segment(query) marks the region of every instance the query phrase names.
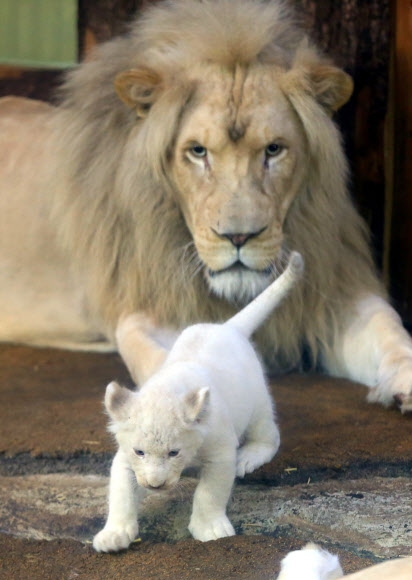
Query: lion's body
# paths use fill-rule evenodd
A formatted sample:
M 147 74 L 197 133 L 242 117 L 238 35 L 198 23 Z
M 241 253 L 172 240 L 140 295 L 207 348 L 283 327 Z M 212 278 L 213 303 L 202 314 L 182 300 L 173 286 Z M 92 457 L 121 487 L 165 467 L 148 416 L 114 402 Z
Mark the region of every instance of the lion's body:
M 93 340 L 90 324 L 84 311 L 84 291 L 78 277 L 74 274 L 69 253 L 61 247 L 58 223 L 52 220 L 50 214 L 54 192 L 49 186 L 56 172 L 53 156 L 55 149 L 51 135 L 51 127 L 54 111 L 46 104 L 20 99 L 6 98 L 1 100 L 0 135 L 0 179 L 1 183 L 0 210 L 0 339 L 24 342 L 43 345 L 56 343 L 63 346 L 81 347 L 83 340 Z
M 330 114 L 349 98 L 351 87 L 348 77 L 315 52 L 281 3 L 245 0 L 178 0 L 153 6 L 125 36 L 99 47 L 91 60 L 70 73 L 62 91 L 62 103 L 55 109 L 25 101 L 3 101 L 1 137 L 6 158 L 0 157 L 1 198 L 0 203 L 0 339 L 78 348 L 114 348 L 118 319 L 135 311 L 148 311 L 160 324 L 179 328 L 200 320 L 223 320 L 269 284 L 291 250 L 302 252 L 306 265 L 306 284 L 292 292 L 275 318 L 266 323 L 257 339 L 267 359 L 277 368 L 296 366 L 305 345 L 315 361 L 319 351 L 331 371 L 363 379 L 368 373 L 350 373 L 337 350 L 361 300 L 385 294 L 374 272 L 363 222 L 354 210 L 346 189 L 346 164 L 337 130 Z

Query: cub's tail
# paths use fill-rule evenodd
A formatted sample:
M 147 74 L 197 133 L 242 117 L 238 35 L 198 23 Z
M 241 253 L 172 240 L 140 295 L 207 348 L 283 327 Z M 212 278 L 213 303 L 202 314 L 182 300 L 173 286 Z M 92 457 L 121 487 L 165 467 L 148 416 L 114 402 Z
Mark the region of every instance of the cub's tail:
M 250 303 L 225 323 L 238 330 L 247 337 L 251 336 L 287 294 L 297 281 L 301 278 L 304 268 L 304 263 L 301 254 L 297 252 L 292 252 L 286 270 L 267 288 Z

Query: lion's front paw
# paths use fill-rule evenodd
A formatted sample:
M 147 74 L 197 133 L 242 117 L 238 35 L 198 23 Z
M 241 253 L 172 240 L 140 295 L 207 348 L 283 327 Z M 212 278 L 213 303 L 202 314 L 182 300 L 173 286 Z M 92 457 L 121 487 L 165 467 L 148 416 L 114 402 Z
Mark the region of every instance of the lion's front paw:
M 367 399 L 372 402 L 378 402 L 385 405 L 389 405 L 394 402 L 398 405 L 402 413 L 412 412 L 412 356 L 388 356 L 383 359 L 379 369 L 377 386 L 371 389 Z
M 235 531 L 230 521 L 225 514 L 209 521 L 198 520 L 192 516 L 192 518 L 189 526 L 189 530 L 193 537 L 196 539 L 204 542 L 221 538 L 235 535 Z
M 402 414 L 408 413 L 412 413 L 412 396 L 408 396 L 403 394 L 398 394 L 394 396 L 394 398 L 395 402 L 401 411 Z
M 103 528 L 93 539 L 93 546 L 96 551 L 101 552 L 114 552 L 128 548 L 130 544 L 138 535 L 138 523 L 133 523 L 125 526 L 107 527 Z

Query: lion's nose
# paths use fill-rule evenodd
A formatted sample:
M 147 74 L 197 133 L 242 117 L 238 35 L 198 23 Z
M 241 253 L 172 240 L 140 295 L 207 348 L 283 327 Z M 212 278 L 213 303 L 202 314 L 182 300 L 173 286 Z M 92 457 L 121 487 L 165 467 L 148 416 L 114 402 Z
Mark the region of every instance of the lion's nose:
M 248 240 L 252 238 L 256 237 L 262 233 L 266 228 L 264 228 L 256 232 L 242 233 L 226 233 L 221 236 L 226 238 L 238 249 L 245 245 Z
M 235 234 L 224 234 L 224 237 L 228 239 L 235 247 L 239 248 L 243 246 L 248 240 L 252 236 L 249 234 L 243 234 L 237 233 Z

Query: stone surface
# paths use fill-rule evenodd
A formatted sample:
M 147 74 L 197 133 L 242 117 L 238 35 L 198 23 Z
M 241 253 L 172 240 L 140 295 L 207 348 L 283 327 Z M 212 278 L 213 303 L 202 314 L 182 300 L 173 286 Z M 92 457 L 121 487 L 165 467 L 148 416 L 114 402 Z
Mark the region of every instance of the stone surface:
M 368 553 L 376 557 L 391 558 L 412 554 L 412 481 L 407 478 L 374 478 L 366 479 L 277 487 L 252 484 L 235 486 L 228 510 L 229 516 L 238 534 L 245 535 L 259 534 L 297 538 L 304 542 L 316 537 L 317 541 L 338 547 L 346 546 L 356 553 Z M 108 477 L 50 474 L 0 478 L 0 528 L 16 536 L 34 539 L 72 539 L 88 543 L 104 523 Z M 147 496 L 142 503 L 140 513 L 141 538 L 145 542 L 177 542 L 190 537 L 187 527 L 191 511 L 191 503 L 196 480 L 184 477 L 179 487 L 171 491 Z

